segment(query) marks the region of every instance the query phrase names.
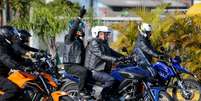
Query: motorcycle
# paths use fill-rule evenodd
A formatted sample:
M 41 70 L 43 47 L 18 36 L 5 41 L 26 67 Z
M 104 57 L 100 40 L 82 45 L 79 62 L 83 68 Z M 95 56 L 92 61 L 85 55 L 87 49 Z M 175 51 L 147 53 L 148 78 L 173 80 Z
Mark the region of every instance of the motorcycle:
M 47 55 L 42 56 L 40 55 L 36 55 L 35 60 L 36 58 L 36 62 L 34 62 L 34 66 L 28 69 L 27 71 L 27 68 L 22 70 L 13 70 L 10 74 L 8 78 L 11 81 L 17 85 L 20 89 L 22 93 L 16 100 L 19 101 L 67 101 L 73 101 L 68 95 L 68 93 L 60 90 L 60 85 L 59 81 L 56 77 L 53 67 L 51 64 L 51 57 L 46 54 Z
M 111 75 L 115 80 L 115 82 L 113 88 L 115 88 L 114 91 L 108 96 L 112 96 L 110 100 L 108 98 L 108 101 L 130 101 L 136 100 L 140 101 L 171 101 L 172 99 L 170 95 L 161 87 L 152 85 L 151 82 L 151 74 L 147 71 L 132 64 L 124 66 L 120 65 L 116 66 L 116 67 L 113 71 L 112 69 Z M 79 94 L 78 86 L 79 82 L 79 79 L 76 77 L 64 71 L 62 71 L 62 77 L 68 79 L 69 79 L 70 82 L 69 85 L 64 86 L 63 91 L 69 92 L 69 96 L 71 96 L 78 101 L 83 101 L 82 95 L 81 97 Z M 101 83 L 97 82 L 93 83 L 88 82 L 88 85 L 94 85 L 103 88 Z M 141 84 L 142 89 L 140 90 L 138 90 L 138 88 Z M 96 94 L 92 94 L 93 97 Z M 95 92 L 97 92 L 96 89 Z
M 168 62 L 160 61 L 159 61 L 154 64 L 152 64 L 153 69 L 157 71 L 158 85 L 161 86 L 165 87 L 166 89 L 170 88 L 174 89 L 172 91 L 172 95 L 174 99 L 174 100 L 179 101 L 189 100 L 190 101 L 201 101 L 201 88 L 200 84 L 197 80 L 197 79 L 196 75 L 195 75 L 188 70 L 184 67 L 181 64 L 181 58 L 178 56 L 177 56 L 173 58 L 169 57 L 168 60 Z M 193 78 L 189 79 L 184 79 L 182 75 L 183 74 L 187 74 L 191 76 Z

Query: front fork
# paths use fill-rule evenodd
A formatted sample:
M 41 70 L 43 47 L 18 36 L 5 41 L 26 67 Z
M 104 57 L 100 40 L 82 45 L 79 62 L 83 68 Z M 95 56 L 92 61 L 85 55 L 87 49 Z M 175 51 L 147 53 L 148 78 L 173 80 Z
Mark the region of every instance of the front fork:
M 183 94 L 186 94 L 186 88 L 184 86 L 182 81 L 180 80 L 176 82 L 178 83 L 177 84 L 180 89 L 181 89 Z
M 192 93 L 190 92 L 189 92 L 187 88 L 185 88 L 184 84 L 182 83 L 184 83 L 180 75 L 178 73 L 177 76 L 177 84 L 179 88 L 180 88 L 182 93 L 185 97 L 189 98 L 191 95 L 188 95 Z M 177 88 L 176 86 L 175 88 Z
M 150 84 L 146 83 L 148 82 L 143 82 L 143 84 L 145 88 L 146 91 L 148 91 L 148 93 L 150 96 L 152 101 L 155 101 L 154 93 L 152 91 L 150 87 Z

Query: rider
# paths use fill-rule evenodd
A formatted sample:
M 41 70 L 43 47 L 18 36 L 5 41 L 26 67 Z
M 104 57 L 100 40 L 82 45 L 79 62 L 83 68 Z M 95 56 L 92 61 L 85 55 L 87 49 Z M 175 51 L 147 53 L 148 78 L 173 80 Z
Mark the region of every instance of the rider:
M 92 37 L 95 38 L 88 42 L 88 44 L 86 48 L 85 66 L 87 68 L 92 72 L 92 78 L 97 81 L 103 82 L 104 83 L 104 87 L 101 93 L 102 100 L 108 100 L 109 95 L 108 95 L 112 87 L 114 80 L 114 78 L 110 75 L 107 73 L 110 72 L 112 66 L 112 62 L 114 62 L 118 59 L 117 58 L 122 56 L 122 55 L 116 52 L 109 47 L 108 42 L 108 38 L 110 31 L 107 26 L 97 26 L 92 28 Z
M 81 20 L 84 16 L 86 12 L 86 9 L 84 7 L 80 10 L 80 13 L 79 17 L 72 21 L 70 21 L 69 28 L 69 32 L 65 37 L 64 44 L 65 42 L 63 57 L 63 61 L 65 68 L 66 71 L 70 73 L 79 77 L 80 81 L 79 89 L 81 92 L 84 91 L 84 87 L 86 79 L 87 74 L 87 70 L 84 66 L 85 50 L 84 44 L 82 38 L 80 37 L 84 37 L 84 24 Z
M 152 57 L 159 57 L 164 55 L 162 54 L 156 50 L 155 50 L 151 44 L 150 39 L 150 37 L 152 33 L 152 28 L 150 24 L 146 23 L 142 22 L 144 23 L 141 23 L 138 27 L 139 32 L 137 40 L 135 46 L 133 50 L 133 54 L 134 53 L 136 57 L 136 61 L 139 66 L 144 67 L 149 70 L 152 76 L 155 76 L 156 74 L 154 70 L 149 66 L 152 64 L 150 64 L 152 60 Z
M 0 101 L 10 101 L 14 100 L 15 94 L 16 96 L 17 89 L 16 85 L 12 83 L 12 82 L 7 79 L 8 75 L 9 72 L 11 68 L 17 69 L 21 69 L 22 66 L 18 64 L 17 60 L 21 59 L 20 58 L 16 56 L 13 47 L 12 49 L 12 45 L 15 39 L 16 41 L 16 38 L 19 38 L 18 34 L 16 29 L 10 26 L 3 26 L 1 27 L 0 28 L 0 89 L 4 91 L 4 93 L 1 97 L 0 95 Z
M 29 53 L 32 52 L 43 52 L 45 51 L 41 50 L 31 47 L 28 45 L 29 41 L 29 39 L 31 36 L 31 35 L 28 31 L 24 30 L 19 30 L 18 28 L 17 33 L 19 37 L 20 38 L 16 38 L 13 40 L 12 47 L 14 51 L 16 56 L 19 57 L 21 57 L 18 62 L 21 64 L 25 65 L 26 66 L 31 66 L 33 64 L 31 60 L 29 59 L 25 59 L 23 56 L 29 55 L 28 56 L 33 53 Z

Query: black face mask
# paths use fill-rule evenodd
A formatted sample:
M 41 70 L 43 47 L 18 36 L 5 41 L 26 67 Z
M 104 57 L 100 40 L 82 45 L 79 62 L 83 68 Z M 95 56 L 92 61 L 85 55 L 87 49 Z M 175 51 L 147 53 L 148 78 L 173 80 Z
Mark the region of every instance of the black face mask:
M 82 37 L 86 36 L 85 35 L 84 31 L 81 36 Z

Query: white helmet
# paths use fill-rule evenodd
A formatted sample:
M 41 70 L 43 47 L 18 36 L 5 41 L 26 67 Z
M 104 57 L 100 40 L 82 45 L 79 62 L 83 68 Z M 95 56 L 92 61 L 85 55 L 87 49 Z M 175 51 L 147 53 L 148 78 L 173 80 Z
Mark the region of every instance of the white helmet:
M 110 33 L 111 32 L 110 29 L 106 26 L 94 26 L 96 27 L 92 27 L 91 31 L 93 39 L 94 38 L 96 38 L 97 37 L 99 32 L 105 32 Z
M 139 33 L 145 37 L 149 36 L 148 35 L 148 33 L 152 32 L 152 28 L 150 24 L 146 23 L 142 23 L 138 26 L 138 30 L 141 32 Z

